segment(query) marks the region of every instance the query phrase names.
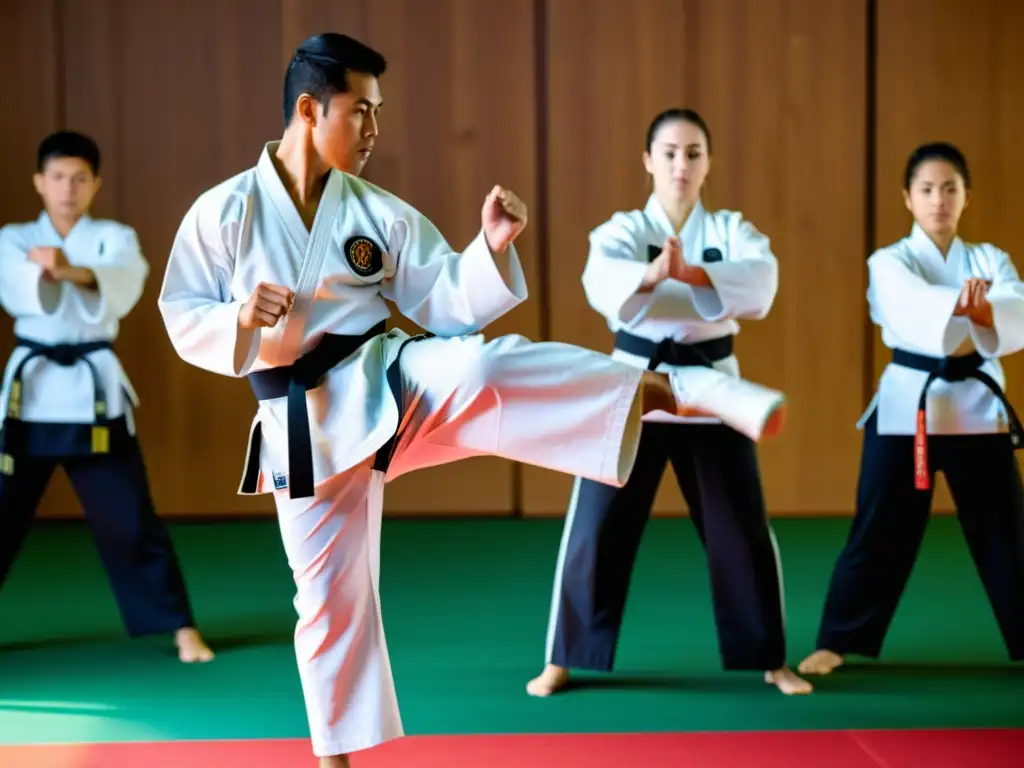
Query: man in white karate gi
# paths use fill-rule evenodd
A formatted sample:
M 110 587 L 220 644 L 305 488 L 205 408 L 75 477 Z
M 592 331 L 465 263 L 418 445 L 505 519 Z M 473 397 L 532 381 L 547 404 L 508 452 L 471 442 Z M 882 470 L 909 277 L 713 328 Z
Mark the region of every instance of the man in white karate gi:
M 483 201 L 480 232 L 461 253 L 453 251 L 433 224 L 407 203 L 358 177 L 377 139 L 384 57 L 343 34 L 310 37 L 295 51 L 284 80 L 284 137 L 265 146 L 257 165 L 203 193 L 186 214 L 172 247 L 159 304 L 172 343 L 183 360 L 214 373 L 248 379 L 259 403 L 250 438 L 240 493 L 274 493 L 285 551 L 296 582 L 296 652 L 314 751 L 323 766 L 348 766 L 348 755 L 403 735 L 382 624 L 377 586 L 383 483 L 409 471 L 474 456 L 493 455 L 622 486 L 635 458 L 642 413 L 680 410 L 664 377 L 614 361 L 607 355 L 559 343 L 534 344 L 515 334 L 487 341 L 476 332 L 526 299 L 526 285 L 513 242 L 527 222 L 526 206 L 511 192 L 496 185 Z M 415 338 L 383 326 L 390 313 L 386 299 L 429 333 Z

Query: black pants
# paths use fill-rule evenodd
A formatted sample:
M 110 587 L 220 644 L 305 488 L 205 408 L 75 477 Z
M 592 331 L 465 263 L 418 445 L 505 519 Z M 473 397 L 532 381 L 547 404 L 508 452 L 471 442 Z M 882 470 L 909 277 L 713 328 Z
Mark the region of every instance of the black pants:
M 932 492 L 915 489 L 913 436 L 878 436 L 875 415 L 871 416 L 865 427 L 856 509 L 849 536 L 832 576 L 818 638 L 818 647 L 842 654 L 855 654 L 877 658 L 918 554 L 931 510 Z M 956 506 L 958 518 L 1012 660 L 1024 660 L 1024 491 L 1015 455 L 1008 434 L 936 436 L 928 438 L 929 467 L 934 481 L 935 471 L 943 471 Z
M 692 519 L 708 557 L 714 609 L 723 668 L 734 670 L 768 670 L 783 667 L 785 655 L 784 620 L 777 556 L 766 514 L 754 442 L 723 425 L 678 425 L 644 424 L 637 460 L 627 484 L 621 489 L 588 480 L 576 480 L 559 552 L 546 653 L 549 664 L 608 672 L 612 669 L 635 558 L 667 460 L 671 460 Z
M 137 441 L 132 438 L 118 441 L 118 450 L 110 454 L 65 458 L 16 456 L 14 476 L 0 475 L 0 586 L 5 580 L 28 531 L 44 491 L 58 464 L 64 468 L 81 502 L 113 590 L 127 632 L 132 637 L 173 632 L 181 628 L 195 626 L 185 584 L 167 528 L 154 512 L 144 462 Z

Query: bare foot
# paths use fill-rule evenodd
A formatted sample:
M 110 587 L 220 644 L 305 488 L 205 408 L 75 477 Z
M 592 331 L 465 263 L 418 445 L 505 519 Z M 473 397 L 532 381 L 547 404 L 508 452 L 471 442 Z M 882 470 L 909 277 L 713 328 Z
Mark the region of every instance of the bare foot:
M 175 644 L 178 648 L 179 658 L 183 663 L 204 662 L 212 661 L 214 654 L 207 645 L 196 628 L 186 627 L 178 630 L 175 635 Z
M 348 757 L 345 755 L 338 755 L 340 756 L 322 757 L 321 756 L 319 764 L 320 768 L 350 768 L 350 763 Z
M 785 403 L 782 403 L 772 412 L 766 421 L 762 431 L 761 439 L 771 439 L 778 436 L 781 432 L 785 422 L 787 409 Z
M 784 695 L 798 695 L 809 694 L 814 690 L 811 684 L 799 677 L 787 667 L 765 673 L 765 682 L 776 686 Z
M 526 687 L 528 694 L 534 696 L 543 697 L 548 696 L 560 689 L 568 682 L 569 676 L 568 670 L 560 666 L 548 664 L 540 675 L 529 682 Z
M 844 658 L 840 655 L 826 649 L 819 649 L 803 660 L 799 666 L 799 671 L 804 674 L 815 675 L 827 675 L 844 664 Z

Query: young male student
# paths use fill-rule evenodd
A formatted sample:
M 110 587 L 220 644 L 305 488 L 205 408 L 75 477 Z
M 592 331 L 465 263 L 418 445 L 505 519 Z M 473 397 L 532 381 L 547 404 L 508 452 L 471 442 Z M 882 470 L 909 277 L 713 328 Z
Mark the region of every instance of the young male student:
M 64 468 L 82 504 L 129 636 L 172 633 L 182 662 L 208 661 L 214 656 L 197 631 L 184 581 L 168 531 L 154 511 L 132 411 L 139 401 L 112 347 L 120 324 L 140 298 L 149 270 L 133 228 L 117 222 L 92 218 L 88 211 L 100 187 L 100 151 L 93 139 L 66 130 L 46 137 L 39 147 L 35 188 L 44 206 L 37 220 L 0 227 L 0 307 L 14 318 L 15 347 L 5 368 L 0 404 L 0 585 L 8 574 L 49 481 L 58 465 Z

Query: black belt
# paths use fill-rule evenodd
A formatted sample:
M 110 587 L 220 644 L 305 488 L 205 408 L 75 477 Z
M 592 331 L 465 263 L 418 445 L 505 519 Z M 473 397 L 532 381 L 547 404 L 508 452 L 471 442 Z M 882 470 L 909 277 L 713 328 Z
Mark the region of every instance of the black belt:
M 986 360 L 977 352 L 962 356 L 935 357 L 914 353 L 901 349 L 894 349 L 892 360 L 894 364 L 920 371 L 928 374 L 918 402 L 915 436 L 915 488 L 926 491 L 930 486 L 930 475 L 927 462 L 927 398 L 929 387 L 937 379 L 952 382 L 974 379 L 984 384 L 1003 405 L 1009 422 L 1009 435 L 1015 449 L 1020 449 L 1024 438 L 1024 430 L 1012 406 L 997 381 L 980 369 Z
M 49 345 L 16 336 L 16 347 L 21 347 L 29 350 L 15 369 L 10 386 L 7 410 L 4 421 L 21 419 L 21 409 L 24 368 L 31 360 L 42 357 L 63 367 L 69 367 L 84 361 L 88 366 L 92 376 L 94 396 L 94 417 L 91 442 L 93 453 L 107 453 L 110 449 L 107 400 L 97 367 L 86 356 L 95 351 L 112 349 L 112 342 L 105 340 L 90 342 Z M 8 430 L 0 428 L 0 472 L 11 476 L 14 471 L 14 458 L 7 450 L 5 440 Z
M 312 444 L 306 398 L 306 392 L 321 385 L 328 371 L 357 350 L 366 342 L 386 331 L 386 324 L 382 321 L 365 333 L 358 335 L 325 334 L 316 346 L 290 365 L 251 373 L 247 378 L 257 399 L 261 401 L 287 397 L 287 426 L 289 489 L 291 499 L 313 496 L 314 480 Z M 259 462 L 259 446 L 256 445 L 250 459 Z
M 648 370 L 653 371 L 662 363 L 673 366 L 689 366 L 712 367 L 714 363 L 727 358 L 733 354 L 733 334 L 705 341 L 686 344 L 667 338 L 657 342 L 620 330 L 615 336 L 615 349 L 648 359 Z

